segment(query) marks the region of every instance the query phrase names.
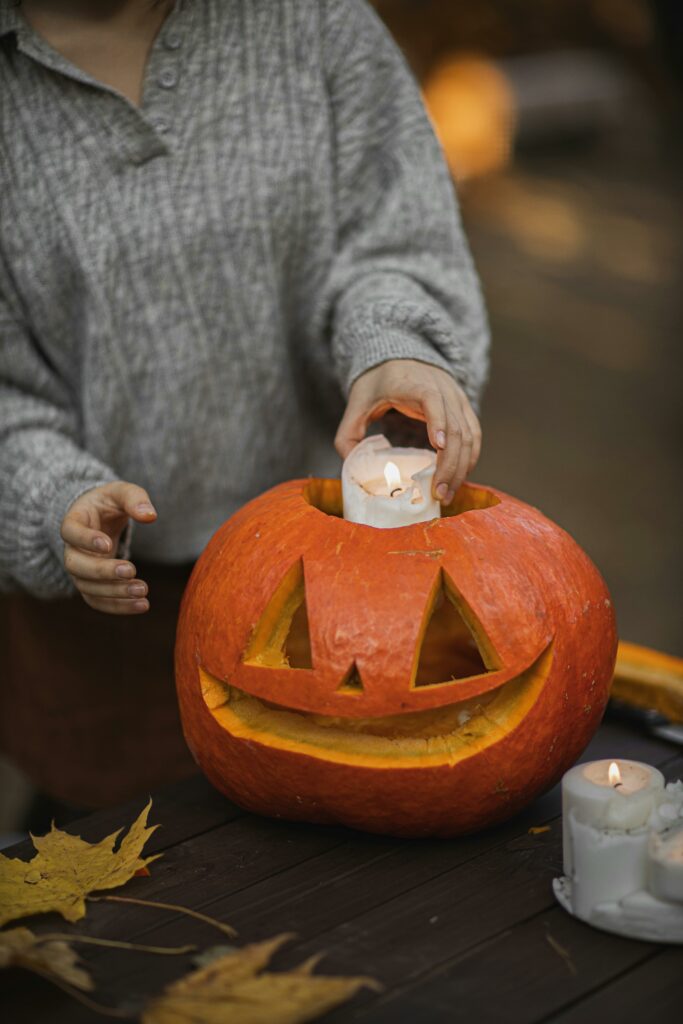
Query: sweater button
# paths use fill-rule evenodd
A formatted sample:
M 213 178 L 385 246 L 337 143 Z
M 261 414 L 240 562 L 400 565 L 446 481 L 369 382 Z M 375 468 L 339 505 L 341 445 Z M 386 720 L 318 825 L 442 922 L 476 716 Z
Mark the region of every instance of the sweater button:
M 166 89 L 171 89 L 177 84 L 178 78 L 177 72 L 171 68 L 166 68 L 160 73 L 158 81 L 161 86 Z

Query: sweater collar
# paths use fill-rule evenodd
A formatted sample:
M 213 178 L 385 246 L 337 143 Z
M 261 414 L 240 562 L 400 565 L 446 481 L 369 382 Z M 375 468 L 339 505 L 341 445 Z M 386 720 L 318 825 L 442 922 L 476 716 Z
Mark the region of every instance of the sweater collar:
M 17 32 L 23 23 L 23 20 L 19 12 L 19 4 L 10 2 L 12 0 L 6 0 L 6 3 L 0 3 L 0 39 L 11 32 Z

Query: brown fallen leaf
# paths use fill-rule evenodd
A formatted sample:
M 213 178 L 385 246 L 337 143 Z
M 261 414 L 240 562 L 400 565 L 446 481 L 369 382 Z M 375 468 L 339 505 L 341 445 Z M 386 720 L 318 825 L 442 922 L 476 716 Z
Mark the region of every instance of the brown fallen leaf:
M 0 854 L 0 924 L 33 914 L 55 911 L 71 922 L 81 919 L 86 913 L 85 898 L 90 892 L 115 888 L 124 884 L 138 871 L 157 858 L 160 854 L 145 858 L 139 856 L 147 840 L 157 826 L 147 827 L 147 819 L 151 805 L 151 799 L 114 851 L 114 846 L 123 829 L 94 844 L 59 830 L 53 825 L 47 836 L 31 837 L 37 853 L 29 863 Z
M 71 986 L 84 991 L 92 991 L 94 985 L 88 972 L 80 965 L 78 955 L 66 940 L 42 940 L 27 928 L 19 927 L 0 933 L 0 968 L 19 967 L 39 974 L 44 977 L 61 980 Z
M 290 939 L 291 935 L 281 935 L 265 942 L 254 944 L 220 957 L 169 985 L 162 994 L 147 1005 L 141 1017 L 141 1024 L 236 1024 L 301 1024 L 315 1019 L 349 999 L 362 987 L 380 988 L 372 979 L 361 977 L 336 977 L 311 974 L 316 958 L 309 960 L 293 971 L 260 973 L 280 946 Z

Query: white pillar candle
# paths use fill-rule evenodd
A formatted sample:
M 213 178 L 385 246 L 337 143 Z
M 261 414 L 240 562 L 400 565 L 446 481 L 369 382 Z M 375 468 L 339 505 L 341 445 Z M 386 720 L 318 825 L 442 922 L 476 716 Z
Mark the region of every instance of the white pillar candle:
M 646 888 L 647 852 L 650 833 L 646 826 L 633 831 L 600 829 L 580 821 L 572 813 L 569 820 L 564 819 L 564 833 L 570 832 L 572 849 L 572 903 L 574 915 L 587 921 L 597 905 L 606 902 L 618 902 L 625 897 Z
M 683 823 L 681 825 L 659 833 L 652 833 L 648 850 L 648 880 L 650 892 L 658 899 L 665 901 L 683 902 Z
M 563 848 L 565 874 L 571 877 L 573 872 L 571 832 L 571 818 L 599 829 L 635 830 L 645 825 L 664 795 L 664 778 L 658 770 L 643 763 L 619 759 L 598 761 L 576 766 L 566 773 L 562 781 L 562 803 L 564 827 Z
M 432 520 L 440 516 L 440 504 L 432 495 L 432 487 L 436 464 L 436 454 L 428 449 L 392 448 L 384 435 L 375 435 L 367 438 L 355 447 L 345 461 L 342 470 L 343 517 L 352 522 L 383 528 L 399 527 Z
M 669 783 L 665 788 L 660 771 L 639 762 L 619 760 L 595 762 L 574 767 L 563 778 L 563 812 L 564 876 L 553 881 L 553 889 L 560 904 L 569 912 L 595 926 L 612 932 L 646 940 L 683 943 L 683 782 Z

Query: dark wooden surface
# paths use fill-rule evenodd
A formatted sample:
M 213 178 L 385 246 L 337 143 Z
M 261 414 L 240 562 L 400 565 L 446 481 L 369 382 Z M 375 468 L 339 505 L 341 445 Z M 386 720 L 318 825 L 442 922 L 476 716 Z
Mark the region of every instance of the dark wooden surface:
M 237 927 L 241 944 L 291 930 L 297 938 L 277 956 L 273 966 L 289 967 L 316 952 L 325 951 L 324 969 L 330 972 L 371 974 L 385 985 L 382 994 L 364 992 L 326 1018 L 329 1024 L 355 1021 L 382 1024 L 467 1021 L 479 1024 L 524 1024 L 556 1019 L 564 1024 L 606 1021 L 679 1020 L 683 989 L 683 949 L 612 937 L 573 920 L 554 902 L 550 880 L 561 871 L 560 797 L 557 786 L 516 818 L 488 832 L 452 841 L 401 841 L 343 830 L 268 821 L 239 811 L 198 778 L 155 794 L 151 819 L 163 825 L 151 838 L 148 849 L 165 853 L 151 868 L 151 876 L 132 879 L 123 893 L 180 904 L 204 911 Z M 221 935 L 200 922 L 168 912 L 121 904 L 92 903 L 85 920 L 72 927 L 54 915 L 26 922 L 40 931 L 76 931 L 97 936 L 166 945 L 194 943 L 204 948 L 222 941 Z M 166 958 L 92 947 L 80 947 L 97 981 L 99 998 L 110 1005 L 132 1006 L 193 966 L 189 957 Z M 99 1018 L 44 982 L 18 970 L 2 973 L 0 1005 L 7 1024 L 88 1024 Z M 681 749 L 610 723 L 604 724 L 583 758 L 624 755 L 659 765 L 671 779 L 683 775 Z M 85 818 L 69 829 L 93 841 L 133 819 L 141 801 Z M 6 852 L 26 858 L 31 852 L 28 842 Z M 551 830 L 532 835 L 530 827 L 548 824 Z

